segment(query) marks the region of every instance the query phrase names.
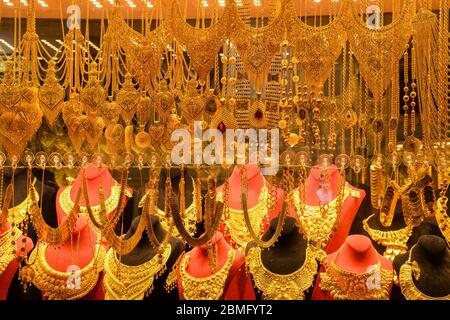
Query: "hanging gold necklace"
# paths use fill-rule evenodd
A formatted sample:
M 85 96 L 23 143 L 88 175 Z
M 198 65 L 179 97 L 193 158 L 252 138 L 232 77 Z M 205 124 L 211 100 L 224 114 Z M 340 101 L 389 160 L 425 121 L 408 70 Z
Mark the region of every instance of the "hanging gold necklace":
M 68 285 L 74 274 L 73 272 L 63 272 L 55 270 L 49 265 L 46 259 L 46 255 L 47 243 L 39 243 L 30 256 L 30 260 L 35 261 L 31 266 L 34 272 L 34 276 L 32 282 L 38 289 L 42 291 L 43 295 L 50 300 L 73 300 L 82 298 L 91 292 L 97 284 L 99 278 L 99 274 L 103 269 L 103 265 L 105 254 L 105 249 L 99 244 L 97 244 L 93 258 L 89 264 L 80 270 L 78 274 L 80 278 L 79 287 L 72 288 Z
M 29 212 L 32 206 L 31 195 L 32 194 L 28 194 L 26 198 L 19 204 L 18 205 L 8 209 L 8 217 L 7 219 L 9 223 L 13 224 L 18 225 L 23 222 L 26 216 L 27 212 Z M 35 198 L 37 203 L 39 200 L 39 195 L 37 191 L 34 186 L 36 181 L 36 178 L 34 178 L 33 182 L 30 186 L 30 192 L 34 192 Z
M 442 197 L 438 199 L 437 203 L 436 220 L 438 224 L 440 230 L 449 245 L 450 245 L 450 218 L 447 214 L 447 205 L 448 199 L 446 198 L 442 198 Z
M 105 200 L 105 213 L 109 214 L 118 208 L 119 205 L 121 188 L 120 184 L 116 184 L 111 187 L 111 193 L 108 199 Z M 71 212 L 75 205 L 71 197 L 71 191 L 73 186 L 69 185 L 62 191 L 60 196 L 59 203 L 62 209 L 67 215 Z M 86 206 L 79 206 L 80 213 L 88 219 L 89 223 L 97 232 L 101 232 L 90 220 L 88 210 Z M 101 213 L 101 204 L 94 206 L 90 207 L 92 211 L 93 215 L 97 221 L 101 221 L 101 218 L 99 216 Z M 131 192 L 127 189 L 124 190 L 126 197 L 131 198 L 132 196 Z
M 189 274 L 186 269 L 190 259 L 190 253 L 185 254 L 180 263 L 180 272 L 182 283 L 183 295 L 186 300 L 217 300 L 221 298 L 229 273 L 235 259 L 235 251 L 230 248 L 228 252 L 227 260 L 221 269 L 209 276 L 200 278 L 194 277 Z
M 411 261 L 411 257 L 413 250 L 415 246 L 410 250 L 408 260 L 401 266 L 400 270 L 399 283 L 402 293 L 407 300 L 450 300 L 450 293 L 442 297 L 432 297 L 427 295 L 423 293 L 416 287 L 414 283 L 413 276 L 417 281 L 420 277 L 420 268 L 417 261 Z
M 13 259 L 17 258 L 16 257 L 16 242 L 18 238 L 23 234 L 18 228 L 9 228 L 6 232 L 0 235 L 0 277 Z
M 105 290 L 105 300 L 141 300 L 153 292 L 153 282 L 165 272 L 167 260 L 169 259 L 171 252 L 171 246 L 169 243 L 163 252 L 161 262 L 159 262 L 159 257 L 156 255 L 148 261 L 142 264 L 135 266 L 129 266 L 122 263 L 118 258 L 114 250 L 110 249 L 106 255 L 104 264 L 105 272 L 103 283 Z
M 227 206 L 227 216 L 222 217 L 226 228 L 225 232 L 229 234 L 236 247 L 241 250 L 245 250 L 247 243 L 251 241 L 252 238 L 246 226 L 243 210 L 234 209 Z M 254 207 L 248 210 L 248 213 L 252 227 L 255 230 L 263 231 L 265 219 L 267 218 L 268 209 L 267 206 L 268 191 L 266 183 L 264 181 L 264 185 L 260 192 L 257 203 Z M 217 193 L 217 201 L 223 202 L 223 195 L 222 190 Z
M 363 226 L 371 238 L 379 244 L 386 247 L 386 249 L 383 255 L 387 258 L 393 260 L 395 256 L 406 252 L 408 248 L 407 246 L 407 242 L 412 233 L 412 226 L 407 226 L 401 229 L 387 231 L 377 230 L 370 227 L 368 221 L 375 215 L 373 214 L 367 218 L 363 222 Z
M 341 213 L 342 209 L 342 203 L 338 203 L 344 201 L 351 194 L 352 196 L 359 197 L 359 192 L 351 189 L 346 182 L 344 189 L 343 200 L 338 196 L 334 199 L 325 205 L 316 206 L 304 204 L 301 199 L 299 189 L 295 190 L 293 195 L 295 207 L 296 207 L 300 221 L 307 236 L 311 240 L 316 243 L 326 245 L 329 239 L 330 234 L 334 231 L 333 228 Z M 338 191 L 338 195 L 342 192 Z
M 253 280 L 256 286 L 262 293 L 263 299 L 268 300 L 304 300 L 304 291 L 311 287 L 313 284 L 314 278 L 317 273 L 318 264 L 316 260 L 313 251 L 307 246 L 305 260 L 302 266 L 295 271 L 289 274 L 277 274 L 272 272 L 265 267 L 261 257 L 261 247 L 254 247 L 248 252 L 247 261 L 250 273 L 252 274 Z

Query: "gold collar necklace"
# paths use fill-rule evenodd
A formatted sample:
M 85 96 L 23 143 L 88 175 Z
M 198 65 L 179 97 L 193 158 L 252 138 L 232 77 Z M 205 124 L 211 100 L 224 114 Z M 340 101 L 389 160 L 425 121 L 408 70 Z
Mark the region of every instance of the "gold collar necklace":
M 393 280 L 393 270 L 382 269 L 378 254 L 377 255 L 377 263 L 369 267 L 367 272 L 361 273 L 357 273 L 345 270 L 337 266 L 335 262 L 339 255 L 342 249 L 340 249 L 332 262 L 325 262 L 325 271 L 320 274 L 320 289 L 330 294 L 335 300 L 388 300 L 390 296 L 389 289 Z
M 111 187 L 111 193 L 109 197 L 105 201 L 105 211 L 108 215 L 115 210 L 116 210 L 119 205 L 121 188 L 120 184 L 116 184 Z M 71 192 L 73 185 L 71 184 L 62 191 L 60 196 L 59 203 L 63 211 L 68 215 L 72 210 L 74 206 L 74 203 L 71 197 Z M 89 223 L 97 232 L 101 231 L 92 223 L 86 206 L 80 206 L 80 213 L 88 219 Z M 101 212 L 101 204 L 97 205 L 91 206 L 92 212 L 97 222 L 98 221 L 103 221 L 98 217 Z M 131 199 L 132 195 L 128 189 L 125 189 L 125 196 Z
M 39 243 L 30 256 L 30 261 L 35 261 L 31 266 L 34 272 L 32 283 L 42 292 L 44 296 L 50 300 L 72 300 L 79 299 L 89 294 L 96 286 L 99 278 L 99 274 L 103 269 L 103 265 L 105 254 L 105 249 L 99 244 L 96 245 L 95 252 L 93 258 L 89 264 L 78 271 L 72 272 L 63 272 L 55 270 L 49 265 L 46 259 L 46 255 L 47 243 Z
M 225 233 L 230 235 L 231 238 L 235 247 L 241 250 L 245 250 L 246 244 L 252 240 L 250 233 L 247 228 L 245 221 L 243 210 L 234 209 L 227 206 L 228 218 L 224 215 L 222 219 L 225 225 Z M 264 184 L 259 194 L 257 204 L 252 208 L 248 210 L 248 214 L 253 229 L 262 232 L 264 227 L 264 223 L 268 213 L 267 203 L 268 191 L 266 181 L 264 181 Z M 217 193 L 217 201 L 224 202 L 222 190 Z
M 0 277 L 9 265 L 16 257 L 15 248 L 16 250 L 16 242 L 23 233 L 17 228 L 9 228 L 6 232 L 0 235 Z
M 440 197 L 437 202 L 436 219 L 437 223 L 442 234 L 445 238 L 448 244 L 450 245 L 450 218 L 447 214 L 447 204 L 448 200 L 449 199 L 445 198 Z
M 340 191 L 338 190 L 338 195 L 324 206 L 327 214 L 323 215 L 321 208 L 323 206 L 318 206 L 303 204 L 300 196 L 300 192 L 297 188 L 293 193 L 294 203 L 298 213 L 298 216 L 308 238 L 309 239 L 316 243 L 320 243 L 326 245 L 329 240 L 329 236 L 334 232 L 333 227 L 341 214 L 338 210 L 342 211 L 342 204 L 350 194 L 359 197 L 359 192 L 351 189 L 346 182 L 342 201 L 341 208 L 339 208 L 338 200 Z M 300 209 L 304 207 L 304 211 Z
M 229 248 L 226 262 L 220 270 L 206 277 L 197 278 L 190 275 L 186 269 L 190 260 L 190 253 L 187 252 L 180 263 L 180 272 L 182 283 L 183 296 L 187 300 L 218 300 L 222 297 L 224 288 L 229 275 L 229 272 L 235 260 L 235 251 L 231 248 Z
M 427 295 L 423 293 L 415 286 L 413 276 L 417 281 L 420 277 L 420 268 L 417 261 L 411 261 L 412 252 L 415 246 L 410 250 L 408 259 L 400 268 L 399 283 L 402 293 L 407 300 L 450 300 L 450 293 L 442 297 L 432 297 Z
M 163 252 L 161 264 L 158 255 L 156 255 L 148 261 L 142 264 L 135 266 L 129 266 L 124 264 L 118 259 L 114 250 L 110 249 L 106 255 L 104 268 L 105 272 L 103 283 L 105 290 L 105 300 L 141 300 L 146 296 L 150 295 L 153 290 L 153 282 L 166 271 L 166 265 L 171 253 L 171 246 L 169 243 Z
M 13 207 L 8 209 L 8 217 L 7 219 L 9 223 L 13 224 L 18 225 L 23 222 L 26 216 L 27 212 L 29 212 L 31 207 L 32 207 L 31 195 L 27 193 L 27 197 L 19 204 Z M 36 179 L 35 177 L 30 187 L 30 192 L 34 192 L 36 201 L 37 204 L 39 201 L 39 194 L 35 187 Z
M 368 221 L 375 215 L 373 214 L 367 218 L 363 222 L 363 226 L 364 228 L 371 238 L 379 244 L 386 247 L 386 249 L 383 255 L 387 258 L 393 260 L 395 256 L 406 252 L 408 248 L 407 246 L 407 242 L 412 233 L 412 227 L 407 225 L 407 226 L 401 229 L 387 231 L 377 230 L 370 227 Z
M 289 274 L 277 274 L 272 272 L 265 267 L 261 257 L 261 247 L 255 247 L 250 249 L 247 256 L 248 267 L 256 287 L 262 292 L 263 299 L 268 300 L 304 300 L 304 292 L 313 285 L 314 278 L 317 273 L 318 264 L 316 260 L 313 251 L 307 246 L 305 260 L 301 267 L 295 271 Z

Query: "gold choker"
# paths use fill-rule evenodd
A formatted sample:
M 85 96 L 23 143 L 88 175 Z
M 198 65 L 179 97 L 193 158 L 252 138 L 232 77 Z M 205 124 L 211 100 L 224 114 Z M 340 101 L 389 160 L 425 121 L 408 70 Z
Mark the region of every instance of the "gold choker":
M 443 208 L 445 207 L 446 209 L 448 200 L 447 198 L 443 199 L 442 197 L 437 200 L 436 220 L 437 222 L 440 230 L 442 234 L 445 238 L 447 242 L 448 245 L 450 245 L 450 218 L 447 214 L 447 210 Z
M 109 214 L 118 208 L 120 199 L 121 185 L 117 184 L 111 187 L 111 193 L 109 197 L 105 201 L 105 213 Z M 74 203 L 71 197 L 71 191 L 73 186 L 69 185 L 60 193 L 59 203 L 63 211 L 68 215 L 72 210 L 74 206 Z M 88 221 L 92 228 L 98 232 L 100 232 L 103 230 L 100 230 L 92 223 L 86 206 L 80 206 L 80 213 L 88 219 Z M 101 213 L 101 204 L 95 206 L 91 206 L 92 212 L 97 222 L 102 220 L 99 216 Z M 131 198 L 132 196 L 131 192 L 127 189 L 124 190 L 126 197 Z
M 46 254 L 47 244 L 43 243 L 39 243 L 33 251 L 30 257 L 30 261 L 35 261 L 31 266 L 34 272 L 32 283 L 42 292 L 44 296 L 50 300 L 73 300 L 82 298 L 90 293 L 96 286 L 99 278 L 99 274 L 103 269 L 103 265 L 105 254 L 105 250 L 102 245 L 97 244 L 93 258 L 89 264 L 78 271 L 72 272 L 63 272 L 55 270 L 49 265 L 46 259 Z M 77 272 L 79 276 L 78 279 Z
M 0 240 L 0 277 L 9 265 L 16 257 L 16 246 L 17 248 L 16 242 L 23 233 L 17 228 L 9 228 L 6 232 L 1 235 Z
M 124 264 L 118 259 L 114 250 L 110 249 L 106 255 L 104 267 L 105 269 L 103 283 L 105 290 L 105 300 L 141 300 L 153 292 L 153 282 L 166 271 L 166 265 L 171 253 L 171 247 L 168 243 L 162 255 L 162 261 L 159 262 L 158 254 L 148 261 L 138 266 L 129 266 Z
M 301 267 L 292 273 L 283 275 L 274 273 L 267 269 L 261 259 L 261 247 L 255 247 L 250 249 L 247 256 L 247 261 L 249 270 L 252 275 L 253 281 L 258 290 L 262 292 L 263 299 L 268 300 L 304 300 L 305 295 L 304 292 L 313 285 L 314 278 L 317 273 L 318 264 L 316 260 L 313 251 L 308 247 L 306 251 L 305 261 Z
M 370 227 L 368 221 L 375 215 L 373 214 L 367 218 L 363 222 L 363 226 L 364 228 L 371 238 L 379 244 L 386 247 L 386 249 L 383 255 L 387 258 L 393 260 L 395 256 L 406 252 L 408 248 L 407 246 L 407 242 L 412 233 L 412 226 L 407 226 L 401 229 L 396 230 L 388 231 L 377 230 Z
M 187 252 L 180 263 L 180 272 L 182 284 L 183 295 L 186 300 L 218 300 L 222 297 L 224 288 L 229 275 L 229 272 L 234 262 L 236 253 L 231 247 L 228 252 L 227 260 L 221 269 L 209 276 L 199 278 L 191 276 L 186 269 L 189 263 L 190 257 L 190 253 Z
M 382 269 L 379 261 L 373 268 L 367 272 L 359 274 L 345 270 L 336 266 L 334 262 L 332 262 L 320 276 L 321 280 L 319 285 L 322 290 L 329 293 L 335 300 L 388 300 L 390 295 L 389 289 L 393 279 L 393 271 Z
M 229 234 L 233 243 L 231 244 L 239 250 L 244 251 L 247 245 L 252 239 L 246 225 L 243 210 L 234 209 L 229 207 L 227 209 L 229 216 L 223 216 L 222 220 L 225 225 L 225 234 Z M 264 223 L 268 213 L 267 204 L 268 190 L 265 182 L 264 185 L 260 192 L 256 206 L 248 210 L 248 214 L 253 230 L 260 232 L 260 235 L 264 230 Z M 221 190 L 217 194 L 217 201 L 223 202 L 223 195 Z

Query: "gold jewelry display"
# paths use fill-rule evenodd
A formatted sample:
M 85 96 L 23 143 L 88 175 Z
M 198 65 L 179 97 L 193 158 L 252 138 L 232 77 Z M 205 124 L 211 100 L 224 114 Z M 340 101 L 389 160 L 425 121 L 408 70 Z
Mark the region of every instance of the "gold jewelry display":
M 408 260 L 400 267 L 399 280 L 399 284 L 402 293 L 407 300 L 450 300 L 450 294 L 442 297 L 432 297 L 427 295 L 422 292 L 416 287 L 414 283 L 414 279 L 418 280 L 420 277 L 420 267 L 417 261 L 412 261 L 412 255 L 414 247 L 410 249 Z
M 225 234 L 229 234 L 232 240 L 239 249 L 245 250 L 247 243 L 253 240 L 246 226 L 243 210 L 234 209 L 229 207 L 228 203 L 225 203 L 227 210 L 227 217 L 222 218 L 225 225 Z M 268 182 L 264 182 L 264 185 L 259 194 L 257 204 L 252 208 L 248 209 L 248 214 L 252 226 L 260 235 L 266 222 L 268 213 L 267 204 L 268 190 L 266 184 Z M 217 201 L 223 202 L 223 191 L 219 191 L 217 194 Z
M 80 270 L 80 274 L 81 280 L 79 289 L 72 289 L 67 286 L 67 282 L 72 275 L 72 272 L 63 272 L 55 270 L 47 264 L 46 255 L 47 243 L 38 243 L 36 247 L 31 254 L 30 260 L 35 261 L 31 266 L 34 272 L 33 283 L 38 289 L 42 291 L 43 295 L 50 300 L 73 300 L 82 298 L 90 293 L 97 284 L 99 277 L 99 273 L 103 270 L 103 266 L 105 255 L 105 250 L 102 245 L 98 244 L 96 246 L 93 258 L 89 264 Z
M 315 258 L 314 252 L 308 246 L 306 250 L 305 260 L 302 266 L 290 274 L 276 274 L 266 268 L 261 258 L 261 248 L 257 247 L 253 247 L 247 254 L 246 260 L 247 260 L 249 271 L 257 288 L 262 292 L 263 298 L 267 300 L 304 300 L 304 292 L 310 288 L 313 284 L 314 279 L 317 272 L 318 264 Z
M 321 279 L 320 284 L 320 288 L 324 291 L 329 292 L 334 299 L 341 300 L 388 300 L 390 295 L 389 288 L 392 282 L 393 276 L 393 271 L 382 269 L 380 263 L 374 266 L 374 270 L 366 272 L 361 274 L 350 272 L 338 267 L 333 261 L 326 270 L 320 274 Z M 374 288 L 372 289 L 368 287 L 369 279 L 375 276 L 378 269 L 380 280 L 380 286 L 378 289 Z
M 31 212 L 32 204 L 32 199 L 31 195 L 28 194 L 26 198 L 19 204 L 11 208 L 8 209 L 8 221 L 9 223 L 13 223 L 16 225 L 20 225 L 24 220 L 28 212 Z M 35 187 L 36 177 L 30 187 L 30 192 L 33 192 L 36 201 L 39 201 L 39 195 Z
M 448 244 L 450 244 L 450 217 L 448 216 L 447 209 L 447 205 L 448 199 L 445 197 L 440 197 L 437 201 L 436 220 L 440 230 L 442 234 L 445 238 Z
M 16 246 L 17 246 L 16 242 L 20 237 L 23 233 L 17 228 L 9 228 L 7 231 L 0 235 L 0 277 L 9 265 L 11 261 L 13 261 L 16 257 Z
M 186 300 L 218 300 L 222 297 L 226 282 L 228 278 L 230 270 L 235 260 L 235 251 L 230 248 L 227 255 L 227 260 L 221 269 L 209 276 L 200 278 L 191 276 L 186 269 L 189 263 L 190 257 L 190 253 L 186 253 L 180 263 L 179 271 L 181 276 L 183 295 Z
M 371 238 L 371 239 L 375 241 L 381 245 L 386 247 L 384 254 L 385 257 L 393 260 L 395 256 L 406 252 L 408 248 L 407 246 L 407 242 L 412 233 L 412 227 L 408 225 L 401 229 L 397 230 L 387 231 L 377 230 L 370 227 L 368 223 L 374 215 L 374 214 L 366 218 L 363 222 L 363 226 Z
M 150 295 L 153 290 L 153 282 L 166 271 L 166 264 L 170 256 L 172 248 L 169 244 L 164 250 L 162 256 L 162 262 L 160 263 L 157 255 L 148 261 L 137 266 L 131 266 L 123 264 L 111 248 L 107 253 L 105 259 L 103 284 L 105 289 L 105 300 L 141 300 L 146 296 Z

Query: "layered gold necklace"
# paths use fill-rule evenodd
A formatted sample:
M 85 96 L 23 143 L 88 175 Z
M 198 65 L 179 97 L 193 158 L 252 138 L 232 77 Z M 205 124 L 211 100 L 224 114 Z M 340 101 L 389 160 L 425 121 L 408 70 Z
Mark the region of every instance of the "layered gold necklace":
M 106 255 L 104 268 L 105 272 L 103 283 L 105 290 L 105 300 L 141 300 L 153 291 L 153 284 L 154 280 L 163 274 L 166 269 L 166 265 L 171 253 L 171 246 L 169 243 L 163 252 L 161 262 L 157 254 L 148 261 L 140 265 L 134 266 L 129 266 L 124 264 L 118 259 L 114 250 L 110 249 Z
M 228 252 L 227 260 L 221 269 L 209 276 L 200 278 L 194 277 L 189 274 L 186 269 L 190 260 L 190 253 L 185 254 L 180 263 L 180 272 L 183 291 L 183 295 L 186 300 L 217 300 L 221 298 L 229 273 L 235 259 L 235 251 L 230 248 Z
M 73 300 L 82 298 L 91 292 L 97 284 L 99 278 L 99 274 L 103 269 L 103 264 L 105 256 L 105 249 L 99 244 L 96 245 L 95 252 L 93 258 L 89 264 L 75 273 L 71 272 L 63 272 L 55 270 L 49 265 L 46 259 L 46 254 L 47 244 L 43 243 L 39 243 L 30 256 L 30 261 L 35 261 L 31 266 L 34 272 L 34 276 L 32 282 L 38 289 L 42 291 L 43 295 L 50 300 Z M 70 283 L 72 278 L 75 283 Z M 76 281 L 78 277 L 79 282 Z
M 26 198 L 19 204 L 13 207 L 8 209 L 8 217 L 7 219 L 9 223 L 13 224 L 18 225 L 23 222 L 26 216 L 27 212 L 29 212 L 31 207 L 32 207 L 31 195 L 29 193 Z M 39 200 L 39 195 L 37 191 L 34 186 L 36 181 L 36 177 L 33 182 L 30 186 L 30 192 L 34 192 L 35 197 L 35 201 L 38 202 Z
M 109 197 L 105 200 L 104 204 L 105 212 L 109 214 L 118 208 L 120 199 L 121 186 L 119 184 L 115 184 L 115 185 L 111 187 L 111 193 Z M 69 185 L 62 191 L 60 196 L 59 203 L 63 211 L 67 214 L 71 212 L 75 205 L 71 197 L 71 191 L 73 186 Z M 79 208 L 82 215 L 88 218 L 89 224 L 98 232 L 102 232 L 90 220 L 88 210 L 86 206 L 80 206 Z M 91 209 L 96 221 L 103 221 L 99 216 L 101 213 L 101 204 L 94 206 L 90 206 Z M 125 195 L 129 198 L 133 197 L 132 196 L 131 192 L 127 189 L 125 189 Z
M 268 300 L 303 300 L 305 296 L 304 292 L 313 285 L 314 278 L 317 273 L 318 264 L 316 260 L 313 251 L 308 247 L 306 251 L 305 261 L 301 267 L 295 271 L 289 274 L 277 274 L 272 272 L 265 267 L 261 257 L 261 247 L 254 247 L 248 252 L 247 261 L 249 270 L 252 275 L 253 281 L 258 289 L 262 292 L 263 299 Z
M 450 218 L 447 214 L 445 209 L 447 206 L 448 199 L 446 197 L 444 201 L 442 197 L 440 198 L 439 198 L 437 202 L 436 219 L 437 222 L 440 230 L 449 245 L 450 245 Z
M 328 242 L 330 234 L 334 231 L 333 228 L 341 213 L 342 205 L 338 203 L 339 196 L 323 206 L 316 206 L 304 204 L 301 199 L 300 190 L 296 189 L 293 194 L 294 202 L 297 210 L 298 216 L 308 238 L 309 239 L 316 243 L 321 243 L 325 245 Z M 344 201 L 351 194 L 360 197 L 359 192 L 352 189 L 346 184 L 344 188 L 344 193 L 342 201 Z
M 412 233 L 412 227 L 408 225 L 402 229 L 386 231 L 378 230 L 374 229 L 370 227 L 368 221 L 375 215 L 373 214 L 367 218 L 363 222 L 363 226 L 371 238 L 379 244 L 386 247 L 386 249 L 383 255 L 387 258 L 392 259 L 398 255 L 406 252 L 408 248 L 407 246 L 407 242 Z
M 332 261 L 326 269 L 326 271 L 321 273 L 320 276 L 321 280 L 319 285 L 322 290 L 329 293 L 334 299 L 341 300 L 388 300 L 390 295 L 389 288 L 393 279 L 393 270 L 386 270 L 381 268 L 381 263 L 379 262 L 369 271 L 360 274 L 348 271 L 340 268 Z
M 224 215 L 223 220 L 225 227 L 225 232 L 230 234 L 231 240 L 235 243 L 237 248 L 244 251 L 247 244 L 252 238 L 246 224 L 243 210 L 234 209 L 227 206 L 227 216 Z M 257 203 L 254 207 L 248 210 L 248 214 L 252 228 L 261 232 L 263 231 L 264 225 L 264 221 L 267 216 L 268 210 L 267 206 L 268 190 L 265 182 L 264 185 L 260 192 Z M 217 192 L 217 201 L 224 201 L 222 191 Z
M 9 228 L 6 232 L 0 235 L 0 277 L 11 262 L 13 260 L 16 258 L 16 242 L 18 238 L 23 234 L 18 228 Z
M 442 297 L 432 297 L 427 295 L 423 293 L 415 286 L 413 278 L 413 274 L 417 280 L 420 276 L 420 269 L 417 261 L 411 261 L 412 252 L 414 248 L 410 250 L 408 261 L 401 266 L 400 270 L 399 279 L 399 283 L 402 293 L 407 300 L 450 300 L 450 293 Z

